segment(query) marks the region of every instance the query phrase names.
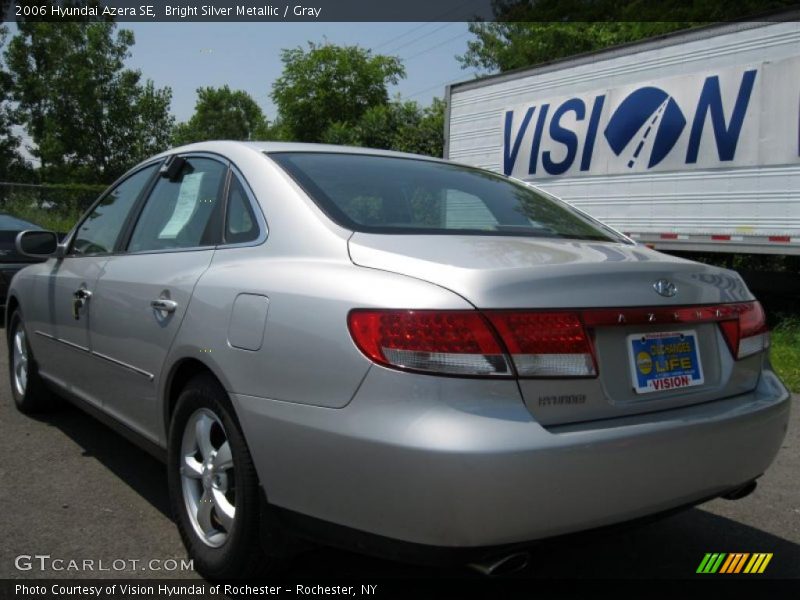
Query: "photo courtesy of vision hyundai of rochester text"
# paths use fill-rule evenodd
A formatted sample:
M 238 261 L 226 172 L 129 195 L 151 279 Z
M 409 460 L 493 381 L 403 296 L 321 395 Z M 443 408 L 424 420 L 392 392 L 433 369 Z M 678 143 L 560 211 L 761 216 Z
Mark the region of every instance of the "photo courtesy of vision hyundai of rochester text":
M 770 366 L 765 314 L 736 272 L 660 254 L 639 244 L 531 185 L 484 170 L 420 156 L 365 149 L 282 143 L 207 142 L 170 150 L 139 165 L 110 187 L 64 239 L 42 230 L 19 233 L 17 251 L 44 260 L 15 274 L 6 299 L 11 389 L 18 409 L 33 414 L 66 397 L 166 460 L 173 514 L 196 569 L 210 579 L 264 575 L 284 564 L 302 538 L 408 559 L 436 552 L 468 562 L 506 555 L 529 542 L 631 520 L 721 497 L 746 496 L 777 454 L 788 424 L 790 395 Z

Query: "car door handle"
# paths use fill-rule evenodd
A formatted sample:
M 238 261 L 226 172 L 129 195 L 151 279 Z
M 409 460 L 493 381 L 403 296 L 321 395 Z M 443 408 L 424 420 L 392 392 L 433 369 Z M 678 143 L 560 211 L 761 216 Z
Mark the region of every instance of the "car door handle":
M 92 292 L 85 288 L 80 288 L 73 293 L 72 314 L 75 320 L 80 320 L 80 312 L 87 302 L 92 296 Z
M 157 310 L 166 312 L 171 313 L 175 311 L 178 305 L 176 301 L 165 299 L 159 298 L 150 302 L 151 307 Z

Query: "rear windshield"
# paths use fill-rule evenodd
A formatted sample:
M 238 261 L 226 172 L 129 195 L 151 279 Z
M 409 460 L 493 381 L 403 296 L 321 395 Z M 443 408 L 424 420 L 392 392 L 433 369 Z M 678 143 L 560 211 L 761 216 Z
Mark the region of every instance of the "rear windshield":
M 281 152 L 268 155 L 285 169 L 330 218 L 342 226 L 357 231 L 376 233 L 468 234 L 549 237 L 617 242 L 623 239 L 592 220 L 525 185 L 482 170 L 447 163 L 383 156 L 339 153 Z

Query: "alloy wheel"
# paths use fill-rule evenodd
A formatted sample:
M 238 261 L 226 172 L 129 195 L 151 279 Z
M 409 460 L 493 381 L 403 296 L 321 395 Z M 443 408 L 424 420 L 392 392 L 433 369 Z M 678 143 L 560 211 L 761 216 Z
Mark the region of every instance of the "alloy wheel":
M 234 465 L 230 443 L 220 418 L 209 409 L 201 408 L 194 412 L 187 421 L 182 438 L 180 471 L 184 504 L 194 530 L 204 543 L 215 548 L 223 545 L 232 531 L 236 515 L 236 486 Z
M 12 353 L 13 381 L 16 390 L 19 396 L 24 396 L 27 388 L 28 376 L 28 357 L 26 335 L 24 329 L 20 323 L 14 333 Z

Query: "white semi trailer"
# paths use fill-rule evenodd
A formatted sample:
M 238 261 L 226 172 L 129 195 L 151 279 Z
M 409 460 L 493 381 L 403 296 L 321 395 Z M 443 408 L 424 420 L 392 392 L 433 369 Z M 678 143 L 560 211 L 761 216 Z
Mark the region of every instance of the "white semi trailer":
M 800 21 L 722 24 L 704 27 L 447 87 L 445 158 L 511 175 L 549 191 L 639 241 L 663 250 L 800 255 Z

